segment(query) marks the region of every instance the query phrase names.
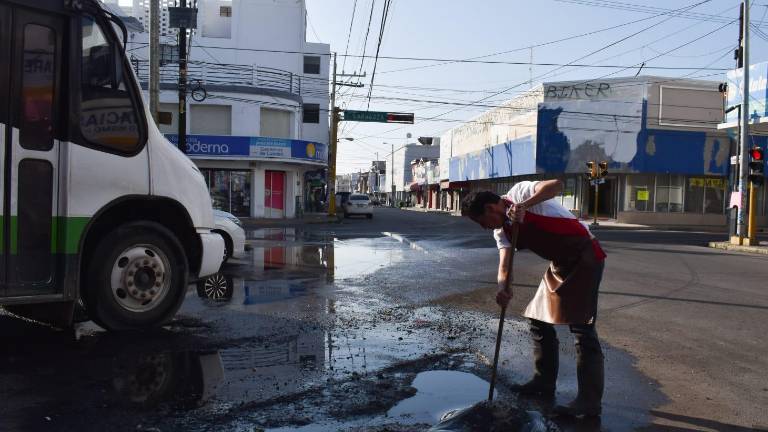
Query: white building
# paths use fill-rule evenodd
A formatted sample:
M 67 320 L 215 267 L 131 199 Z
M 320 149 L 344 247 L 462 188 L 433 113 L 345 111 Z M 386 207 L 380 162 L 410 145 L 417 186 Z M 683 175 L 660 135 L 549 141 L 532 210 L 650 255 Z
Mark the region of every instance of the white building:
M 198 0 L 197 29 L 190 35 L 189 92 L 187 111 L 187 154 L 200 167 L 208 182 L 215 206 L 240 216 L 279 218 L 290 218 L 296 216 L 297 204 L 306 207 L 310 196 L 324 195 L 324 171 L 327 163 L 330 46 L 306 41 L 307 14 L 305 0 Z M 173 124 L 160 126 L 171 140 L 177 140 L 178 122 L 178 74 L 177 35 L 168 26 L 167 6 L 174 1 L 160 0 L 163 7 L 161 19 L 161 48 L 160 111 L 172 113 Z M 130 33 L 132 60 L 148 99 L 148 33 Z M 133 14 L 149 29 L 148 0 L 134 0 Z
M 388 156 L 391 163 L 387 163 L 386 169 L 387 171 L 386 184 L 381 187 L 386 190 L 391 199 L 394 190 L 394 202 L 401 201 L 408 202 L 410 198 L 411 188 L 411 183 L 413 182 L 412 167 L 412 161 L 423 158 L 430 159 L 439 159 L 440 155 L 440 147 L 431 145 L 421 145 L 416 143 L 412 143 L 397 149 Z

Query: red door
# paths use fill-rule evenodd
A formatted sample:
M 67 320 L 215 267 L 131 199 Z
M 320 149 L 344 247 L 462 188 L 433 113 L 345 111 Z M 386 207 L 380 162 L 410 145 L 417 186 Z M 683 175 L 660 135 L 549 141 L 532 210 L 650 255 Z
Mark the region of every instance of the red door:
M 285 203 L 284 205 L 285 172 L 279 171 L 266 171 L 265 178 L 265 216 L 269 218 L 280 218 L 284 217 Z

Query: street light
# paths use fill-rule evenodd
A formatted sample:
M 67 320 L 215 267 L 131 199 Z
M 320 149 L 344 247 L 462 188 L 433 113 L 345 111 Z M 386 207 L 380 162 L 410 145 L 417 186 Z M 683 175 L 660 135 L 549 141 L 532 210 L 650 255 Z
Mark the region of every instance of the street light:
M 338 138 L 337 141 L 345 140 L 350 141 L 354 141 L 354 138 L 350 137 L 346 137 L 342 138 Z

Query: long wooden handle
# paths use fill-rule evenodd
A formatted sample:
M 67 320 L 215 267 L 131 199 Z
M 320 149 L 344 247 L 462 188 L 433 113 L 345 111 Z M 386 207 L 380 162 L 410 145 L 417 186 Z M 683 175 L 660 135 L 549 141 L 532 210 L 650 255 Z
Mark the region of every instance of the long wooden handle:
M 494 394 L 498 363 L 506 311 L 506 305 L 501 307 L 498 331 L 497 333 L 495 351 L 493 363 L 492 374 L 490 384 L 488 401 L 492 401 Z M 505 289 L 508 293 L 513 280 L 513 261 L 519 229 L 518 223 L 513 223 L 512 230 L 512 237 L 510 240 L 511 245 L 510 252 L 507 256 L 507 260 L 506 264 L 507 274 L 505 280 Z

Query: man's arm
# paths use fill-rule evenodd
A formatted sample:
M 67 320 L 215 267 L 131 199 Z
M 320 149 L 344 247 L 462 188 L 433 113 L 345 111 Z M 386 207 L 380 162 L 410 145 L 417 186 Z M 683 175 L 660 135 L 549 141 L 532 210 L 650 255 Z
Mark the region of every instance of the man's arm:
M 509 270 L 508 266 L 508 256 L 514 252 L 511 248 L 504 248 L 499 249 L 499 262 L 497 280 L 498 289 L 496 299 L 496 303 L 505 308 L 513 296 L 512 288 L 511 286 L 507 287 L 506 284 Z
M 557 179 L 550 180 L 538 181 L 534 186 L 534 194 L 528 199 L 521 203 L 524 207 L 530 207 L 553 198 L 561 194 L 564 188 L 562 181 Z
M 551 180 L 538 181 L 534 186 L 534 192 L 529 198 L 522 202 L 515 204 L 509 208 L 507 215 L 509 218 L 518 222 L 522 223 L 524 219 L 525 210 L 530 207 L 536 205 L 560 195 L 564 189 L 562 181 L 556 179 Z

